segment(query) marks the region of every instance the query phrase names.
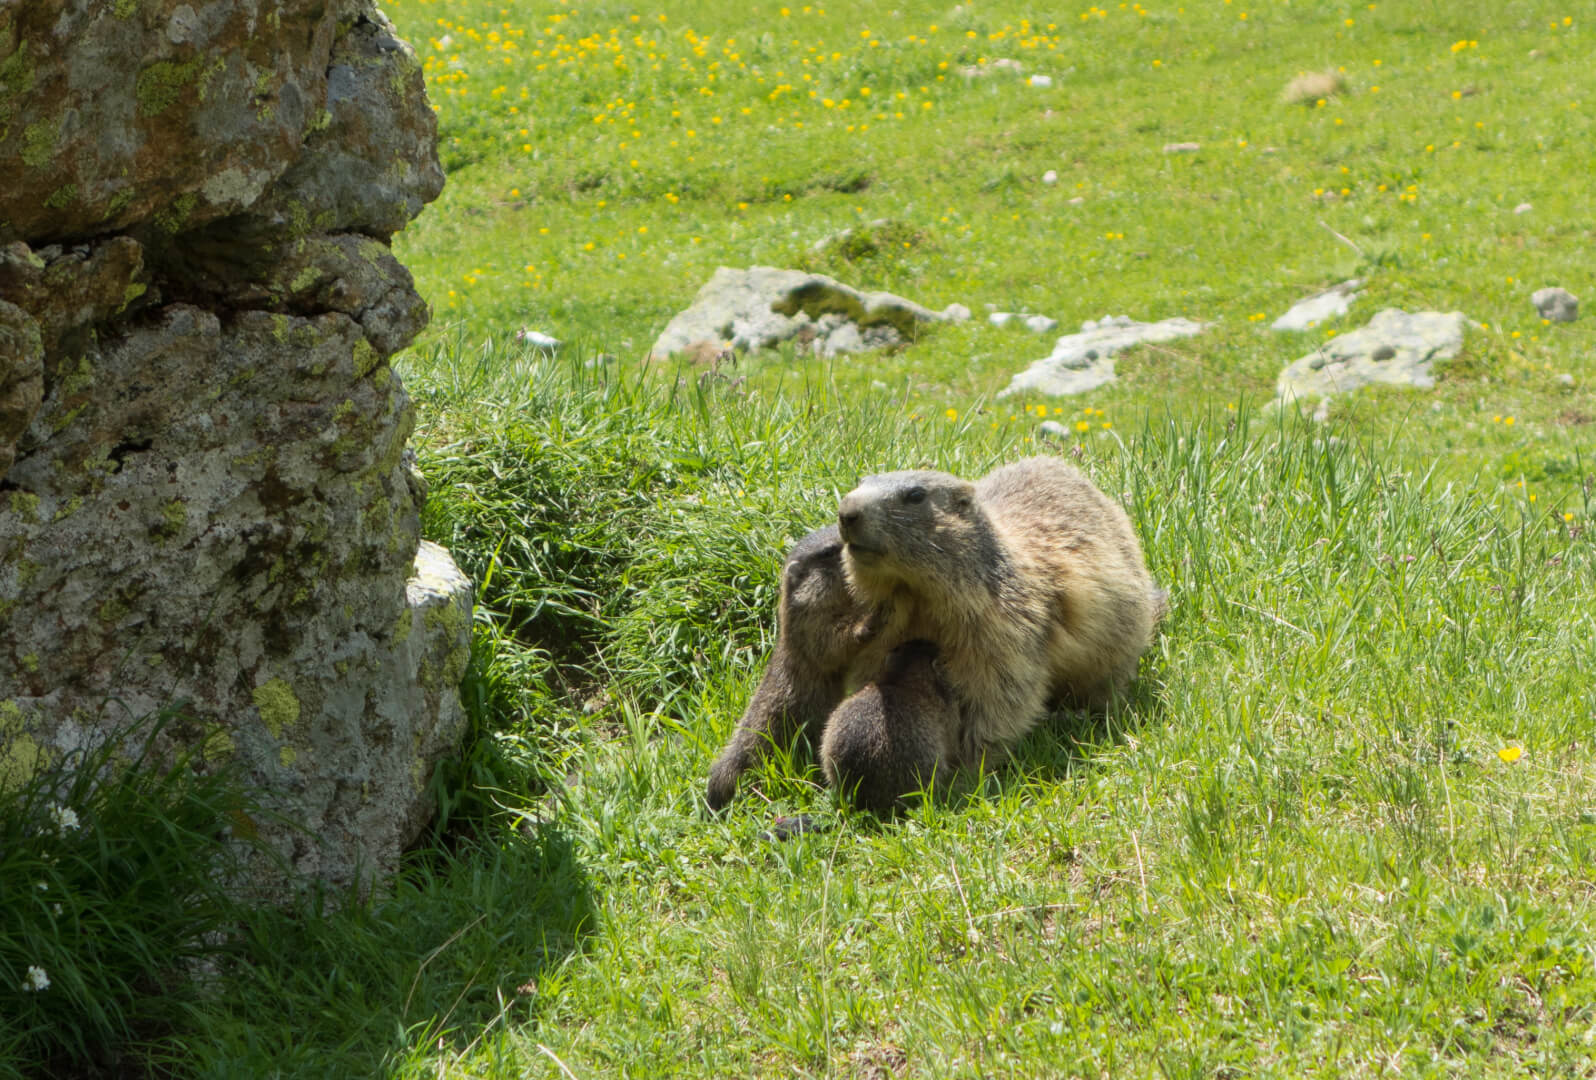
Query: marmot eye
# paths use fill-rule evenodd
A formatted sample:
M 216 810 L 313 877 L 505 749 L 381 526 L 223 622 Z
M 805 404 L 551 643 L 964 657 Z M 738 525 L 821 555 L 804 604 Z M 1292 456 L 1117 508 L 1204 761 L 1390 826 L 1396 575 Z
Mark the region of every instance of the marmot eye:
M 923 502 L 927 494 L 925 487 L 915 486 L 906 491 L 902 496 L 904 503 L 914 504 Z

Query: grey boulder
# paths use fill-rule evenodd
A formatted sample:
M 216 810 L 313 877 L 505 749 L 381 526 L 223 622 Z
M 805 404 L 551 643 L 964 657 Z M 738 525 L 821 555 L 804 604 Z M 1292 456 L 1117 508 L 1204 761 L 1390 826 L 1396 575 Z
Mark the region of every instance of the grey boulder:
M 1285 367 L 1277 381 L 1277 398 L 1284 403 L 1300 397 L 1321 397 L 1352 391 L 1373 382 L 1426 388 L 1433 387 L 1432 361 L 1455 356 L 1463 344 L 1464 316 L 1459 312 L 1408 312 L 1389 308 L 1376 314 L 1367 326 L 1327 340 L 1323 345 Z
M 691 305 L 673 318 L 653 344 L 651 358 L 663 359 L 704 341 L 724 342 L 740 352 L 767 349 L 793 339 L 804 349 L 822 357 L 913 342 L 928 325 L 959 320 L 968 311 L 957 304 L 940 313 L 894 294 L 858 290 L 824 275 L 794 270 L 758 266 L 744 269 L 721 267 L 699 291 Z

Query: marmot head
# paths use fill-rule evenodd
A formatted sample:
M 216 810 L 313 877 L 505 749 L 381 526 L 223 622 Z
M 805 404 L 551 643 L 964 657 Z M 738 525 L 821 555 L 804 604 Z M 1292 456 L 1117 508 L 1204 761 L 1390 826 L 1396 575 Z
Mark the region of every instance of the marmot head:
M 945 682 L 935 663 L 940 653 L 940 647 L 930 639 L 916 638 L 900 644 L 888 654 L 875 680 L 878 685 L 893 686 L 916 684 L 931 692 L 944 697 L 950 695 Z
M 970 575 L 973 559 L 982 558 L 989 539 L 984 513 L 975 505 L 975 485 L 946 473 L 913 469 L 868 477 L 842 499 L 838 511 L 839 532 L 843 545 L 843 560 L 850 584 L 864 595 L 879 595 L 901 584 L 918 587 L 940 582 L 951 584 Z
M 856 629 L 865 615 L 847 586 L 842 563 L 843 546 L 837 525 L 817 529 L 800 540 L 788 552 L 782 572 L 779 618 L 782 636 L 793 654 L 812 661 L 823 671 L 845 668 L 858 644 Z

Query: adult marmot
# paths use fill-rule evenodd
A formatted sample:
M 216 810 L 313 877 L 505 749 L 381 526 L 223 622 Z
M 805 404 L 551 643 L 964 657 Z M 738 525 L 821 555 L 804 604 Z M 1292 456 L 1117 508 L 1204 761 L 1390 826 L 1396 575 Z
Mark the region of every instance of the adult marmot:
M 998 468 L 975 485 L 940 471 L 901 471 L 869 477 L 840 501 L 839 518 L 843 565 L 851 591 L 862 606 L 883 608 L 879 624 L 904 627 L 903 636 L 933 640 L 940 648 L 940 667 L 960 711 L 953 751 L 963 765 L 998 759 L 1044 715 L 1052 698 L 1098 705 L 1133 676 L 1166 601 L 1146 570 L 1141 549 L 1126 513 L 1069 464 L 1052 457 L 1035 457 Z M 876 643 L 891 648 L 900 638 Z
M 949 754 L 959 717 L 950 689 L 936 668 L 937 646 L 921 638 L 904 643 L 891 652 L 874 680 L 839 704 L 826 721 L 819 757 L 827 782 L 852 804 L 880 815 L 887 815 L 911 793 L 946 781 L 952 771 Z
M 846 583 L 842 567 L 842 542 L 836 525 L 814 531 L 798 542 L 788 553 L 783 566 L 778 612 L 778 641 L 767 668 L 733 736 L 710 770 L 707 797 L 710 808 L 717 811 L 732 800 L 739 776 L 773 748 L 790 746 L 800 733 L 817 745 L 825 719 L 845 694 L 850 674 L 867 643 L 877 634 L 870 607 L 855 600 Z

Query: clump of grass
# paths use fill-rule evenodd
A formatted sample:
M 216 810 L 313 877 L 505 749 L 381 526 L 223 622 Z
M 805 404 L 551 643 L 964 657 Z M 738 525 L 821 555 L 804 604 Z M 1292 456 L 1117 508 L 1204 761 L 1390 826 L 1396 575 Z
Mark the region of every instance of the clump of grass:
M 148 749 L 175 714 L 166 714 L 120 729 L 91 747 L 40 769 L 0 799 L 0 879 L 5 893 L 0 909 L 0 1076 L 57 1075 L 65 1068 L 111 1067 L 147 1059 L 152 1042 L 184 1022 L 199 993 L 193 977 L 227 952 L 227 931 L 242 910 L 227 890 L 238 885 L 245 840 L 232 834 L 231 825 L 257 812 L 235 776 L 225 769 L 200 772 L 188 756 L 162 765 Z

